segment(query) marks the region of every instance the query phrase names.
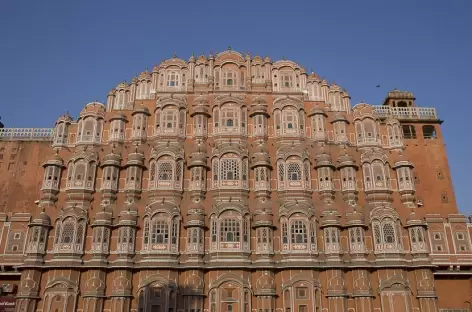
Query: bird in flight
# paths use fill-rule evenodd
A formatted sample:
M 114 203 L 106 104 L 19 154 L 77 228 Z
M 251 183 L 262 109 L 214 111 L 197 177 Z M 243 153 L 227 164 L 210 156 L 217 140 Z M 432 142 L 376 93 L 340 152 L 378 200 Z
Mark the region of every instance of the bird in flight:
M 380 86 L 381 85 L 377 85 L 376 88 L 379 88 Z

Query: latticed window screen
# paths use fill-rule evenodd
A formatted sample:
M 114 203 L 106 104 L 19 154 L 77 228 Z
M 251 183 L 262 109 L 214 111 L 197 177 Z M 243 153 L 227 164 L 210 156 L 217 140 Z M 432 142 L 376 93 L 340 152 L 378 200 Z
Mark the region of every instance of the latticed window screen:
M 363 231 L 358 227 L 357 227 L 355 232 L 356 240 L 357 243 L 363 243 L 364 241 Z
M 339 243 L 338 231 L 336 229 L 332 229 L 331 232 L 331 242 L 334 243 Z
M 61 236 L 61 243 L 70 244 L 68 243 L 73 243 L 73 239 L 75 227 L 75 223 L 71 220 L 69 221 L 67 221 L 63 224 Z
M 167 222 L 163 220 L 154 220 L 152 225 L 151 242 L 153 244 L 165 243 L 164 244 L 168 243 L 169 231 Z
M 176 168 L 176 181 L 180 181 L 182 172 L 182 163 L 180 160 L 178 163 L 177 161 Z
M 306 161 L 304 164 L 304 178 L 307 183 L 309 182 L 310 176 L 310 168 L 308 163 Z
M 158 179 L 162 181 L 165 181 L 172 180 L 172 163 L 170 162 L 160 162 L 158 166 Z
M 239 180 L 239 160 L 237 159 L 222 159 L 221 162 L 221 179 L 224 180 Z
M 223 242 L 239 242 L 240 238 L 240 221 L 236 219 L 232 219 L 226 218 L 228 219 L 222 219 L 220 225 L 220 241 Z
M 85 227 L 83 223 L 82 223 L 78 225 L 76 237 L 76 242 L 77 244 L 81 244 L 82 242 L 82 238 L 84 233 Z
M 307 243 L 307 232 L 306 225 L 303 221 L 299 220 L 295 220 L 292 224 L 291 227 L 291 231 L 292 243 Z
M 383 224 L 383 230 L 384 242 L 387 243 L 394 243 L 395 241 L 395 232 L 394 227 L 389 223 L 385 223 L 387 224 Z
M 242 180 L 245 181 L 247 180 L 248 173 L 247 171 L 248 167 L 247 165 L 247 161 L 245 158 L 242 162 Z
M 151 164 L 150 173 L 150 179 L 151 181 L 155 181 L 156 173 L 155 175 L 156 171 L 156 164 L 154 162 Z
M 374 232 L 376 244 L 380 244 L 381 242 L 381 235 L 380 228 L 379 224 L 375 224 L 374 227 Z
M 283 163 L 279 163 L 278 168 L 279 179 L 280 181 L 284 181 L 284 165 Z
M 324 231 L 325 239 L 326 243 L 329 243 L 327 244 L 331 243 L 331 239 L 330 232 L 328 228 L 327 227 Z
M 288 176 L 288 180 L 293 181 L 300 181 L 301 179 L 301 171 L 300 164 L 296 163 L 289 163 L 288 166 L 287 170 Z

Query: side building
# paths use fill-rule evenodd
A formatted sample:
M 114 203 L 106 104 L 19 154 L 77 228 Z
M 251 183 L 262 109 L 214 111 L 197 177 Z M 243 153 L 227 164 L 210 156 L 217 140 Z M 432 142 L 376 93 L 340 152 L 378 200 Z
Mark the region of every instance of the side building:
M 361 103 L 351 107 L 349 92 L 288 60 L 274 61 L 229 50 L 215 55 L 192 57 L 187 62 L 175 56 L 108 92 L 106 103 L 90 102 L 76 118 L 60 116 L 53 129 L 0 128 L 0 260 L 2 277 L 0 303 L 15 304 L 15 312 L 67 312 L 401 312 L 469 312 L 472 299 L 471 221 L 458 213 L 438 116 L 434 108 L 418 107 L 412 92 L 392 90 L 380 105 Z

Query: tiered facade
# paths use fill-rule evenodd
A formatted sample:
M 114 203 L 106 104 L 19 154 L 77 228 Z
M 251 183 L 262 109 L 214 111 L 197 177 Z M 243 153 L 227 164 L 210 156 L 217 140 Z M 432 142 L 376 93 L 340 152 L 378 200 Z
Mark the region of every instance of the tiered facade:
M 16 311 L 147 312 L 365 312 L 438 311 L 442 309 L 468 309 L 472 290 L 471 273 L 472 257 L 469 222 L 457 210 L 438 119 L 434 108 L 417 108 L 413 93 L 395 90 L 389 93 L 381 105 L 358 104 L 351 108 L 349 95 L 345 90 L 287 60 L 273 62 L 267 57 L 252 57 L 230 50 L 215 55 L 192 57 L 187 62 L 175 56 L 110 91 L 106 103 L 87 103 L 76 120 L 65 114 L 57 120 L 54 130 L 0 129 L 1 180 L 0 189 L 1 262 L 5 285 L 18 285 Z

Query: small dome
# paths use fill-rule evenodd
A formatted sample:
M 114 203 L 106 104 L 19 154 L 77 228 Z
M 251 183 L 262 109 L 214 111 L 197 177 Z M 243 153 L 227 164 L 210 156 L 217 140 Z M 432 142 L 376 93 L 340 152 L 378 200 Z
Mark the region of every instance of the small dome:
M 267 106 L 263 104 L 258 104 L 260 103 L 253 105 L 250 108 L 250 115 L 248 116 L 252 117 L 254 115 L 258 114 L 262 114 L 268 116 L 269 116 L 267 108 Z
M 308 116 L 318 115 L 322 115 L 327 116 L 325 112 L 322 108 L 318 107 L 314 107 L 310 109 Z
M 251 166 L 253 168 L 258 166 L 262 166 L 271 167 L 270 162 L 269 154 L 265 152 L 255 152 L 252 157 Z
M 128 85 L 124 80 L 123 82 L 119 83 L 116 88 L 117 89 L 125 89 L 129 86 Z
M 143 106 L 138 108 L 137 108 L 133 111 L 131 115 L 133 116 L 137 114 L 144 114 L 148 116 L 150 116 L 150 114 L 148 108 L 147 108 Z
M 119 166 L 121 162 L 121 155 L 117 154 L 115 154 L 112 150 L 111 152 L 105 155 L 104 157 L 102 166 L 111 165 Z
M 128 154 L 126 165 L 127 166 L 135 165 L 139 166 L 143 166 L 144 164 L 144 154 L 138 151 L 135 151 L 135 152 Z
M 71 116 L 67 113 L 63 115 L 62 115 L 56 120 L 56 124 L 63 122 L 66 123 L 71 123 L 73 120 Z
M 338 169 L 348 166 L 357 167 L 355 159 L 352 155 L 349 155 L 345 150 L 344 154 L 339 155 L 338 158 Z
M 334 91 L 339 91 L 342 89 L 335 83 L 333 83 L 330 87 L 330 91 L 336 92 Z
M 103 210 L 96 213 L 94 223 L 107 224 L 111 224 L 112 220 L 112 213 L 104 210 Z
M 202 166 L 207 167 L 207 157 L 206 150 L 199 145 L 201 144 L 198 144 L 193 147 L 192 153 L 191 151 L 190 155 L 189 166 L 187 167 Z
M 415 99 L 415 98 L 412 92 L 408 91 L 402 91 L 397 89 L 393 89 L 395 90 L 390 91 L 387 96 L 389 98 L 408 99 Z
M 357 225 L 360 226 L 364 226 L 365 218 L 362 208 L 363 207 L 355 206 L 350 206 L 347 210 L 346 215 L 347 225 L 353 226 Z
M 148 71 L 147 68 L 145 71 L 141 72 L 139 76 L 139 80 L 149 80 L 151 79 L 151 75 Z
M 56 153 L 47 160 L 43 165 L 43 167 L 50 166 L 58 166 L 62 167 L 64 166 L 64 162 L 63 160 L 58 153 Z
M 210 117 L 209 109 L 208 105 L 200 103 L 201 104 L 196 105 L 192 107 L 192 111 L 190 115 L 192 117 L 198 114 L 202 114 L 208 116 L 206 117 Z
M 340 216 L 336 209 L 329 204 L 325 204 L 324 208 L 323 209 L 321 226 L 323 227 L 332 226 L 340 226 Z
M 193 214 L 188 214 L 187 218 L 188 220 L 188 224 L 202 224 L 202 226 L 205 222 L 205 217 L 203 214 L 197 213 L 191 213 Z
M 332 121 L 332 123 L 339 121 L 343 121 L 347 123 L 348 123 L 348 119 L 343 114 L 339 112 L 338 112 L 334 114 Z
M 332 159 L 331 156 L 328 151 L 324 146 L 321 146 L 316 149 L 315 160 L 316 165 L 315 168 L 319 167 L 323 167 L 327 166 L 334 167 L 332 163 Z
M 200 63 L 205 63 L 207 60 L 203 53 L 198 57 L 197 61 Z
M 93 102 L 86 104 L 86 105 L 82 110 L 80 114 L 80 116 L 86 115 L 89 114 L 100 115 L 104 115 L 105 111 L 105 105 L 99 102 Z
M 395 168 L 404 167 L 409 167 L 413 168 L 414 167 L 412 163 L 408 160 L 404 153 L 397 153 L 399 154 L 394 154 L 394 156 L 392 157 L 394 161 L 394 164 L 392 168 L 397 169 Z
M 203 211 L 204 209 L 203 203 L 200 201 L 193 201 L 193 202 L 189 204 L 188 208 L 189 212 L 191 210 L 196 210 L 201 211 L 199 210 Z
M 320 80 L 319 76 L 313 72 L 312 72 L 308 75 L 308 79 L 306 80 L 310 81 L 314 81 L 319 82 Z
M 273 223 L 273 214 L 272 210 L 274 209 L 274 205 L 272 201 L 270 199 L 264 198 L 260 198 L 256 204 L 256 209 L 254 213 L 254 225 L 256 226 L 267 225 L 272 225 Z
M 42 225 L 46 225 L 46 226 L 51 224 L 51 220 L 47 213 L 43 210 L 45 209 L 41 210 L 38 209 L 35 213 L 32 218 L 32 223 L 35 224 Z
M 110 116 L 109 121 L 116 120 L 122 120 L 126 122 L 127 122 L 127 119 L 125 115 L 121 113 L 115 113 Z

